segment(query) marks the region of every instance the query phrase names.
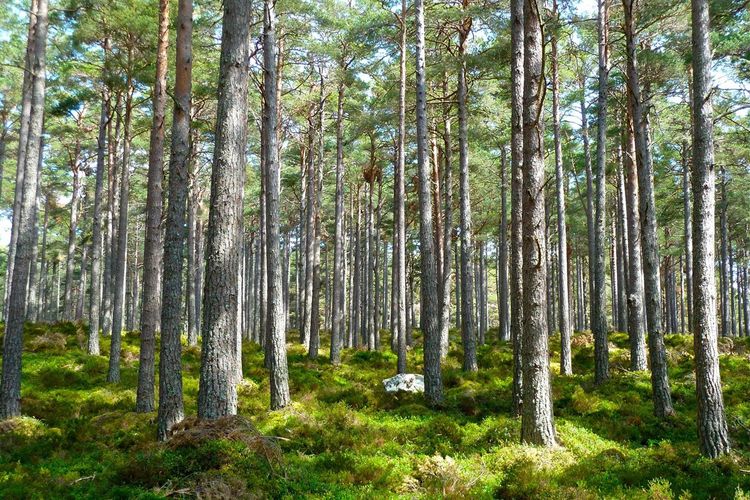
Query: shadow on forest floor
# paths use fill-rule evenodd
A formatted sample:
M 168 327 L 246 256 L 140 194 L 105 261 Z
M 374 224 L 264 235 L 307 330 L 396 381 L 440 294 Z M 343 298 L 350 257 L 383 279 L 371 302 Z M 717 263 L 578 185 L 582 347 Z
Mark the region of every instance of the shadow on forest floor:
M 85 354 L 83 324 L 27 325 L 23 363 L 22 407 L 25 417 L 0 423 L 0 498 L 158 498 L 167 496 L 212 498 L 281 497 L 360 497 L 601 498 L 746 498 L 742 490 L 750 490 L 750 364 L 747 339 L 722 339 L 720 349 L 725 401 L 735 452 L 715 461 L 699 457 L 696 441 L 692 337 L 676 335 L 667 337 L 671 381 L 677 416 L 663 423 L 651 414 L 649 373 L 630 373 L 626 334 L 610 334 L 611 381 L 594 388 L 591 337 L 586 332 L 574 336 L 574 376 L 559 377 L 559 341 L 551 338 L 554 410 L 560 448 L 551 450 L 519 445 L 520 420 L 510 417 L 511 348 L 497 343 L 479 347 L 479 373 L 461 372 L 461 345 L 453 344 L 444 365 L 445 407 L 437 411 L 426 406 L 420 396 L 392 397 L 383 391 L 381 380 L 394 374 L 397 357 L 388 350 L 388 332 L 384 332 L 381 352 L 344 350 L 342 366 L 331 366 L 323 349 L 318 360 L 309 360 L 300 345 L 289 345 L 289 367 L 293 404 L 287 409 L 269 412 L 269 384 L 259 346 L 246 345 L 243 350 L 244 381 L 239 388 L 240 419 L 228 419 L 225 429 L 207 429 L 188 421 L 185 435 L 168 446 L 155 442 L 155 414 L 134 414 L 139 339 L 136 331 L 124 335 L 122 382 L 106 384 L 107 358 Z M 200 350 L 185 347 L 183 357 L 186 416 L 196 412 Z M 418 345 L 409 352 L 409 371 L 421 372 L 422 352 Z M 109 341 L 104 337 L 101 352 L 108 353 Z

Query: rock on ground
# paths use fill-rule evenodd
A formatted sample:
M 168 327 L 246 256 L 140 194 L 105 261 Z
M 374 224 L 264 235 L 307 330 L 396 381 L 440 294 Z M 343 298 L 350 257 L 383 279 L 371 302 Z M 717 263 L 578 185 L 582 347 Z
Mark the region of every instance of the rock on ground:
M 395 376 L 382 381 L 386 392 L 391 393 L 403 392 L 416 393 L 424 393 L 424 379 L 422 374 L 399 374 Z

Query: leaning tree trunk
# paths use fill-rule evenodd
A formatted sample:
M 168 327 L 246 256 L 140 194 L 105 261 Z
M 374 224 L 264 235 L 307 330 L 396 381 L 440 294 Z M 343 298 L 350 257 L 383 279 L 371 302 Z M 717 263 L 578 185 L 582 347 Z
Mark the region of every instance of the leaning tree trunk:
M 73 321 L 74 317 L 73 289 L 74 287 L 73 278 L 75 266 L 76 238 L 77 240 L 79 212 L 82 187 L 81 178 L 81 166 L 79 162 L 81 147 L 78 140 L 71 160 L 71 169 L 73 177 L 72 184 L 72 195 L 70 205 L 70 213 L 68 239 L 67 247 L 64 298 L 64 311 L 63 318 L 68 321 Z
M 550 385 L 546 300 L 546 247 L 544 221 L 545 215 L 543 133 L 543 48 L 541 18 L 541 5 L 539 0 L 524 0 L 524 71 L 523 120 L 523 162 L 524 166 L 523 183 L 523 308 L 524 312 L 523 331 L 523 405 L 521 431 L 521 442 L 551 447 L 556 445 Z
M 709 21 L 709 8 L 707 0 L 692 0 L 693 94 L 693 169 L 692 175 L 694 199 L 693 215 L 694 261 L 693 267 L 695 284 L 693 295 L 695 372 L 698 407 L 698 431 L 700 447 L 703 454 L 713 458 L 728 452 L 730 448 L 721 387 L 717 341 L 716 308 L 714 267 L 715 221 L 715 171 L 713 151 L 713 111 L 710 97 L 711 87 L 711 55 Z
M 14 263 L 15 270 L 12 277 L 3 350 L 2 375 L 0 382 L 0 420 L 20 416 L 21 384 L 21 370 L 24 322 L 26 317 L 27 280 L 30 268 L 34 233 L 36 224 L 34 217 L 35 211 L 39 160 L 41 155 L 40 144 L 43 125 L 46 82 L 46 49 L 48 22 L 48 7 L 47 0 L 38 0 L 37 9 L 31 13 L 30 25 L 34 25 L 29 34 L 29 66 L 32 75 L 30 109 L 23 178 L 18 217 L 18 234 Z
M 186 210 L 189 180 L 190 140 L 192 53 L 192 0 L 179 0 L 178 5 L 173 118 L 169 170 L 169 192 L 164 245 L 164 264 L 162 281 L 161 336 L 159 370 L 159 397 L 157 435 L 158 440 L 166 439 L 174 425 L 184 417 L 183 404 L 181 362 L 182 292 L 183 264 L 183 252 L 185 241 Z
M 266 169 L 266 244 L 268 287 L 266 328 L 270 357 L 269 369 L 270 377 L 271 409 L 277 409 L 287 406 L 291 401 L 289 388 L 283 313 L 283 306 L 281 294 L 281 272 L 279 258 L 279 211 L 280 169 L 277 146 L 277 128 L 278 124 L 277 113 L 278 99 L 277 90 L 275 16 L 273 0 L 264 0 L 264 31 L 263 44 L 265 105 L 263 118 L 266 137 L 265 165 Z
M 215 419 L 236 413 L 237 407 L 236 372 L 237 356 L 235 340 L 238 308 L 237 279 L 241 245 L 239 229 L 242 223 L 243 188 L 247 131 L 247 107 L 249 40 L 248 35 L 251 12 L 249 4 L 241 0 L 225 0 L 224 5 L 222 39 L 215 144 L 211 181 L 211 194 L 206 254 L 205 286 L 203 314 L 200 381 L 198 397 L 198 416 L 202 419 Z
M 421 286 L 423 308 L 421 314 L 424 326 L 424 363 L 425 397 L 429 405 L 440 405 L 443 400 L 443 388 L 441 372 L 440 334 L 438 320 L 437 273 L 432 225 L 433 219 L 431 197 L 431 179 L 428 154 L 425 72 L 425 43 L 424 0 L 415 0 L 415 19 L 417 40 L 416 55 L 416 104 L 417 138 L 417 159 L 419 178 L 420 232 Z
M 596 186 L 594 216 L 594 254 L 589 256 L 593 261 L 593 288 L 591 316 L 592 331 L 594 338 L 595 384 L 601 384 L 609 378 L 609 357 L 606 313 L 605 260 L 605 219 L 606 205 L 605 201 L 606 185 L 606 130 L 608 79 L 609 68 L 608 55 L 608 0 L 598 0 L 598 35 L 599 57 L 596 165 Z
M 160 277 L 162 270 L 162 259 L 164 248 L 162 242 L 162 228 L 161 224 L 163 207 L 162 192 L 165 114 L 166 100 L 167 52 L 169 37 L 169 0 L 159 0 L 159 16 L 156 53 L 156 72 L 153 93 L 153 115 L 150 135 L 149 162 L 147 182 L 146 217 L 146 226 L 143 265 L 143 306 L 140 325 L 140 342 L 138 384 L 136 398 L 136 412 L 152 412 L 154 407 L 155 338 L 160 316 Z
M 560 125 L 560 119 L 558 51 L 557 35 L 553 26 L 551 35 L 552 53 L 552 71 L 553 115 L 556 185 L 557 220 L 558 240 L 557 245 L 558 269 L 558 285 L 559 315 L 558 326 L 560 331 L 561 341 L 560 372 L 563 375 L 572 375 L 571 334 L 569 302 L 567 244 L 565 196 L 565 175 L 563 164 Z M 559 23 L 559 15 L 557 7 L 557 1 L 553 0 L 553 10 L 555 14 L 555 21 Z
M 465 54 L 467 41 L 471 26 L 471 18 L 467 17 L 462 20 L 459 32 L 459 56 L 458 94 L 459 124 L 460 216 L 461 268 L 461 285 L 462 311 L 461 329 L 464 354 L 463 359 L 463 367 L 464 371 L 474 372 L 478 370 L 473 296 L 474 281 L 473 270 L 473 246 L 471 236 L 472 229 L 468 158 L 468 128 L 467 97 L 466 66 Z M 468 0 L 463 0 L 463 9 L 468 8 Z
M 627 73 L 629 98 L 632 102 L 633 127 L 636 146 L 636 157 L 639 176 L 639 204 L 642 234 L 641 245 L 642 250 L 648 339 L 654 407 L 655 416 L 662 418 L 674 414 L 669 385 L 665 350 L 662 327 L 661 287 L 660 283 L 658 247 L 654 193 L 653 166 L 647 138 L 647 132 L 641 95 L 636 54 L 637 45 L 634 15 L 634 2 L 630 0 L 623 0 L 625 15 L 625 28 L 627 55 Z
M 522 294 L 523 290 L 523 253 L 522 216 L 523 181 L 523 103 L 524 81 L 524 0 L 511 0 L 511 22 L 512 26 L 511 39 L 512 50 L 511 69 L 511 227 L 510 250 L 510 287 L 515 291 L 510 296 L 511 318 L 511 339 L 513 346 L 513 364 L 512 413 L 517 416 L 521 414 L 522 406 L 522 385 L 523 372 L 522 368 L 523 310 Z

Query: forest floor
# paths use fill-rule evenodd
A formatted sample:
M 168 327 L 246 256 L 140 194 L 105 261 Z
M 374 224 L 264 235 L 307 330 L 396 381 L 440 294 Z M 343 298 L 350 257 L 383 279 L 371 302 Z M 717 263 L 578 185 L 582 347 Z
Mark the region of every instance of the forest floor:
M 243 358 L 245 380 L 239 390 L 239 416 L 207 426 L 189 419 L 182 432 L 166 445 L 155 442 L 155 414 L 134 414 L 138 356 L 138 334 L 129 332 L 124 338 L 122 382 L 106 384 L 107 357 L 86 355 L 82 324 L 28 325 L 23 364 L 22 406 L 25 417 L 0 423 L 0 498 L 160 498 L 164 497 L 239 498 L 319 497 L 334 498 L 436 497 L 507 498 L 748 498 L 750 479 L 750 341 L 721 339 L 721 367 L 728 421 L 736 451 L 715 461 L 701 458 L 697 448 L 691 336 L 668 335 L 670 375 L 677 416 L 664 423 L 652 416 L 649 374 L 628 372 L 627 335 L 611 334 L 612 380 L 598 388 L 593 387 L 592 337 L 584 332 L 574 337 L 574 377 L 558 377 L 559 337 L 551 338 L 554 410 L 560 448 L 551 450 L 519 445 L 520 419 L 510 417 L 511 351 L 508 345 L 490 345 L 479 348 L 479 373 L 462 373 L 460 346 L 452 345 L 443 373 L 446 392 L 445 409 L 427 409 L 420 396 L 394 397 L 384 393 L 381 380 L 395 374 L 396 356 L 389 352 L 345 351 L 341 367 L 333 368 L 324 354 L 316 361 L 309 361 L 299 345 L 290 346 L 289 358 L 292 407 L 279 411 L 269 411 L 268 379 L 258 346 L 246 345 Z M 200 356 L 198 348 L 185 348 L 183 361 L 186 414 L 195 416 Z M 421 349 L 415 348 L 409 354 L 409 370 L 421 372 Z M 108 352 L 109 342 L 104 338 L 101 352 Z

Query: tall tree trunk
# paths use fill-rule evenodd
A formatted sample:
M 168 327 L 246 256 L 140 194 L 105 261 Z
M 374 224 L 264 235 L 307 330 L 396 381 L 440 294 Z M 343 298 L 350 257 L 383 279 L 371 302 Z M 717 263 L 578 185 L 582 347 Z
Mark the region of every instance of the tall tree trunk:
M 726 337 L 730 335 L 731 331 L 730 327 L 729 304 L 729 291 L 730 274 L 728 262 L 728 223 L 727 218 L 728 200 L 726 192 L 727 177 L 726 168 L 723 164 L 720 168 L 721 201 L 720 210 L 721 250 L 720 263 L 721 277 L 720 281 L 721 301 L 721 336 Z
M 674 414 L 670 392 L 662 327 L 661 295 L 659 271 L 658 242 L 656 232 L 656 220 L 653 179 L 653 169 L 641 94 L 636 55 L 637 42 L 636 38 L 634 4 L 633 0 L 623 0 L 625 15 L 625 28 L 627 55 L 627 70 L 629 98 L 632 102 L 633 127 L 636 146 L 636 154 L 639 176 L 639 202 L 642 236 L 641 243 L 643 260 L 644 280 L 649 352 L 654 408 L 657 417 L 662 418 Z
M 97 158 L 94 201 L 94 208 L 92 222 L 92 250 L 91 283 L 89 309 L 89 333 L 87 347 L 88 355 L 99 355 L 100 351 L 99 341 L 102 276 L 102 271 L 101 267 L 103 244 L 102 225 L 101 220 L 106 148 L 106 132 L 109 119 L 109 110 L 110 96 L 108 91 L 105 87 L 102 91 L 102 98 L 97 143 Z M 105 38 L 103 45 L 106 57 L 109 49 L 109 39 Z
M 147 185 L 145 242 L 144 247 L 143 307 L 140 326 L 140 344 L 138 385 L 136 399 L 136 412 L 150 412 L 154 410 L 155 335 L 158 328 L 161 311 L 160 280 L 164 247 L 162 240 L 162 228 L 161 224 L 163 208 L 162 192 L 166 97 L 167 53 L 169 38 L 169 0 L 159 0 L 159 11 L 156 54 L 156 73 L 152 99 L 153 105 L 153 114 L 150 134 L 149 161 Z
M 159 397 L 157 435 L 158 440 L 166 439 L 174 425 L 182 420 L 184 415 L 183 406 L 180 335 L 182 326 L 181 316 L 182 306 L 183 253 L 185 240 L 186 208 L 189 182 L 190 144 L 191 131 L 192 21 L 192 0 L 179 0 L 178 4 L 173 117 L 169 169 L 169 192 L 164 245 L 164 261 L 161 306 L 161 336 L 159 370 Z
M 628 310 L 628 330 L 630 346 L 631 370 L 647 370 L 645 335 L 644 287 L 641 248 L 641 230 L 639 212 L 639 204 L 638 179 L 633 128 L 631 99 L 629 97 L 627 119 L 625 125 L 624 146 L 623 151 L 626 180 L 625 184 L 628 227 L 629 280 L 627 288 L 628 292 L 627 302 Z
M 513 345 L 513 366 L 512 413 L 517 416 L 521 415 L 523 390 L 522 385 L 523 372 L 522 368 L 523 314 L 523 245 L 522 222 L 523 176 L 523 143 L 524 139 L 523 122 L 524 60 L 524 0 L 511 0 L 511 48 L 512 52 L 511 67 L 511 227 L 510 250 L 510 287 L 515 291 L 510 295 L 511 318 L 511 341 Z
M 11 236 L 8 248 L 8 256 L 5 280 L 5 288 L 4 305 L 2 317 L 7 322 L 9 318 L 10 299 L 17 246 L 17 242 L 20 225 L 19 221 L 23 199 L 24 180 L 28 139 L 32 106 L 34 77 L 33 68 L 35 53 L 35 38 L 39 30 L 37 23 L 40 18 L 38 14 L 39 0 L 31 0 L 27 43 L 24 67 L 24 75 L 22 85 L 22 101 L 19 119 L 20 124 L 19 129 L 16 165 L 16 173 L 11 224 Z M 46 31 L 47 25 L 42 28 Z
M 420 312 L 424 325 L 424 363 L 425 397 L 429 405 L 441 405 L 443 398 L 443 388 L 441 371 L 440 333 L 438 319 L 437 275 L 432 227 L 433 219 L 431 201 L 430 171 L 428 157 L 425 73 L 425 43 L 424 0 L 415 0 L 416 48 L 416 110 L 417 132 L 417 160 L 419 175 L 421 289 L 423 308 Z
M 606 185 L 606 125 L 609 64 L 608 59 L 608 0 L 598 0 L 598 48 L 599 58 L 596 163 L 596 188 L 594 214 L 594 251 L 589 258 L 593 260 L 592 277 L 594 285 L 592 298 L 591 317 L 592 331 L 594 338 L 595 384 L 601 384 L 609 378 L 609 357 L 606 313 L 605 262 L 605 221 L 606 205 L 605 201 Z
M 34 322 L 46 320 L 46 309 L 45 311 L 47 296 L 47 238 L 49 223 L 50 201 L 49 196 L 45 194 L 44 211 L 44 217 L 41 248 L 40 251 L 40 259 L 39 282 L 37 287 L 36 310 L 36 315 L 32 319 Z
M 235 414 L 237 409 L 236 373 L 237 357 L 236 347 L 237 301 L 237 281 L 241 244 L 239 239 L 242 222 L 243 189 L 247 132 L 247 105 L 249 42 L 248 33 L 251 14 L 249 4 L 240 0 L 226 0 L 224 4 L 222 37 L 215 146 L 211 180 L 211 198 L 206 255 L 206 282 L 204 294 L 200 382 L 198 397 L 198 417 L 204 419 L 212 419 Z
M 693 96 L 693 165 L 692 184 L 694 197 L 693 218 L 693 265 L 695 285 L 693 293 L 695 371 L 698 406 L 698 430 L 700 449 L 703 454 L 713 458 L 728 452 L 730 446 L 721 387 L 717 341 L 714 262 L 715 170 L 713 151 L 713 110 L 710 96 L 711 88 L 711 54 L 709 20 L 709 6 L 707 0 L 692 0 Z
M 114 263 L 116 247 L 117 192 L 119 187 L 118 162 L 117 154 L 122 120 L 120 110 L 122 97 L 119 91 L 116 96 L 115 104 L 108 125 L 108 138 L 107 142 L 108 150 L 107 160 L 108 168 L 107 219 L 106 232 L 103 249 L 104 262 L 101 323 L 104 336 L 110 336 L 112 330 Z M 114 131 L 112 124 L 115 117 Z
M 507 200 L 506 159 L 506 149 L 503 145 L 501 152 L 501 218 L 498 245 L 498 258 L 497 263 L 499 302 L 498 300 L 499 320 L 499 340 L 506 343 L 510 338 L 508 299 L 509 298 L 508 265 L 507 216 Z
M 26 152 L 23 164 L 19 164 L 24 170 L 20 195 L 19 213 L 17 218 L 18 236 L 14 258 L 14 272 L 12 277 L 3 350 L 2 375 L 0 382 L 0 420 L 18 416 L 21 412 L 20 404 L 21 396 L 21 370 L 24 322 L 26 318 L 27 281 L 30 267 L 34 233 L 36 224 L 35 213 L 38 167 L 41 154 L 40 144 L 43 125 L 46 82 L 46 49 L 48 22 L 48 7 L 47 0 L 39 0 L 36 9 L 32 9 L 30 20 L 28 59 L 27 67 L 31 70 L 32 80 L 30 87 L 31 94 Z
M 556 185 L 557 230 L 558 234 L 557 250 L 558 290 L 559 310 L 558 327 L 560 331 L 561 341 L 560 370 L 562 375 L 572 375 L 571 337 L 572 333 L 570 323 L 568 273 L 565 189 L 566 180 L 563 164 L 562 149 L 560 133 L 560 109 L 558 55 L 557 35 L 555 31 L 556 25 L 552 30 L 551 38 L 553 113 Z M 559 23 L 559 14 L 556 0 L 553 0 L 553 9 L 556 23 Z
M 74 147 L 74 152 L 71 159 L 72 183 L 72 195 L 70 205 L 70 214 L 66 260 L 65 288 L 64 293 L 64 312 L 63 316 L 65 320 L 72 321 L 74 317 L 74 308 L 73 297 L 76 244 L 78 229 L 79 212 L 82 186 L 81 177 L 81 166 L 79 163 L 81 147 L 79 140 Z
M 132 111 L 133 106 L 132 101 L 134 90 L 132 78 L 132 48 L 128 52 L 126 92 L 125 112 L 123 128 L 124 137 L 119 189 L 119 208 L 117 238 L 113 240 L 113 245 L 116 249 L 116 256 L 113 248 L 113 260 L 112 267 L 114 279 L 112 323 L 112 331 L 110 349 L 109 365 L 107 382 L 120 382 L 120 372 L 121 336 L 123 324 L 125 284 L 127 264 L 128 220 L 129 188 L 129 167 L 131 140 L 130 132 Z
M 544 202 L 543 109 L 543 52 L 541 18 L 541 3 L 537 0 L 524 0 L 524 74 L 523 117 L 523 245 L 523 309 L 524 313 L 523 330 L 523 404 L 521 434 L 521 442 L 551 447 L 556 445 L 550 385 L 546 301 L 546 267 L 544 263 L 546 248 L 544 225 L 545 210 Z
M 279 212 L 280 168 L 278 157 L 276 129 L 278 125 L 277 112 L 278 98 L 277 89 L 276 54 L 276 39 L 275 30 L 276 20 L 273 0 L 264 0 L 264 30 L 263 45 L 265 102 L 264 115 L 266 139 L 265 159 L 266 163 L 266 224 L 267 238 L 266 243 L 268 286 L 268 305 L 266 324 L 268 341 L 270 345 L 270 377 L 271 409 L 277 409 L 287 406 L 291 401 L 289 390 L 285 334 L 283 330 L 283 305 L 281 299 L 281 277 L 279 257 Z
M 338 83 L 337 102 L 336 129 L 336 174 L 334 250 L 332 331 L 331 335 L 330 360 L 332 364 L 337 365 L 341 363 L 341 352 L 346 325 L 345 310 L 344 241 L 344 147 L 343 140 L 345 84 L 343 79 Z
M 461 330 L 464 353 L 463 360 L 463 370 L 475 373 L 478 369 L 476 349 L 473 294 L 474 283 L 473 268 L 473 255 L 470 193 L 468 159 L 468 124 L 467 99 L 466 64 L 466 46 L 472 22 L 470 17 L 464 17 L 459 28 L 459 40 L 458 55 L 459 59 L 458 78 L 458 95 L 460 186 L 461 281 L 462 313 Z M 462 6 L 464 10 L 468 8 L 469 0 L 462 0 Z

